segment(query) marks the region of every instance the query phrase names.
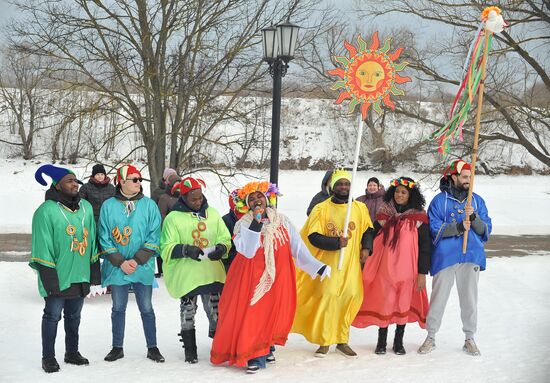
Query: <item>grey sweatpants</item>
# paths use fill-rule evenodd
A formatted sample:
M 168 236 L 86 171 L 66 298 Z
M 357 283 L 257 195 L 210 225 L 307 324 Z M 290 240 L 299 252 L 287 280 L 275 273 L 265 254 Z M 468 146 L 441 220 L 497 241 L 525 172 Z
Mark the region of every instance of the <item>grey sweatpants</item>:
M 463 328 L 465 335 L 465 339 L 472 339 L 477 329 L 477 313 L 478 285 L 480 269 L 478 265 L 471 263 L 463 263 L 450 266 L 438 272 L 433 278 L 429 312 L 427 318 L 427 324 L 428 336 L 434 338 L 441 325 L 442 319 L 451 290 L 456 279 L 457 290 L 458 292 Z

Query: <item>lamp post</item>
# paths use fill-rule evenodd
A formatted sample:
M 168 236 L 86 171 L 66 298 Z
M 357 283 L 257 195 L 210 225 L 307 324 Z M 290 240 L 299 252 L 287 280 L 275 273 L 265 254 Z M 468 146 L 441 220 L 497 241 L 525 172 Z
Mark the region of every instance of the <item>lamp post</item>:
M 276 26 L 269 27 L 262 30 L 264 56 L 263 60 L 269 64 L 269 72 L 273 79 L 272 123 L 271 151 L 270 168 L 270 182 L 278 185 L 279 148 L 280 134 L 281 91 L 282 85 L 282 77 L 284 77 L 288 68 L 288 62 L 293 59 L 298 35 L 298 31 L 300 27 L 289 22 L 285 22 Z

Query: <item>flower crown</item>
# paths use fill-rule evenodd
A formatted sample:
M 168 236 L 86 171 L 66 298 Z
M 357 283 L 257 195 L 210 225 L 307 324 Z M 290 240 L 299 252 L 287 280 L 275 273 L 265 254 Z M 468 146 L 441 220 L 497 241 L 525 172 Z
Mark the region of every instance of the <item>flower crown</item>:
M 410 181 L 406 179 L 399 177 L 401 178 L 394 179 L 390 182 L 390 186 L 396 187 L 400 185 L 404 186 L 410 189 L 418 189 L 419 185 L 419 184 L 413 181 Z
M 246 203 L 246 197 L 251 194 L 258 191 L 264 194 L 267 200 L 268 206 L 275 206 L 276 204 L 277 197 L 282 195 L 279 190 L 276 184 L 272 184 L 267 181 L 259 182 L 261 181 L 253 181 L 255 182 L 250 182 L 241 188 L 235 190 L 230 194 L 235 204 L 235 209 L 239 212 L 244 214 L 248 212 L 249 208 Z

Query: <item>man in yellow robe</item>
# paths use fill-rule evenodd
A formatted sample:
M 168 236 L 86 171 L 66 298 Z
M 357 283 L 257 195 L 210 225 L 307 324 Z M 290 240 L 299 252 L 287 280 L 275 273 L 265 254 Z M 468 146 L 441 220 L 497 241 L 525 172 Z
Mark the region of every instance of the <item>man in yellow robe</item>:
M 338 170 L 333 173 L 331 184 L 334 195 L 314 208 L 301 231 L 301 236 L 313 256 L 332 268 L 331 278 L 322 281 L 314 280 L 304 272 L 297 270 L 297 310 L 292 331 L 301 334 L 310 342 L 320 346 L 314 354 L 318 357 L 324 357 L 328 353 L 330 345 L 337 344 L 336 349 L 347 357 L 353 358 L 358 356 L 348 345 L 350 327 L 362 304 L 363 293 L 360 258 L 366 258 L 372 250 L 372 224 L 367 207 L 361 202 L 353 201 L 346 239 L 343 234 L 351 183 L 351 176 L 347 171 Z M 341 248 L 345 248 L 342 269 L 338 269 Z

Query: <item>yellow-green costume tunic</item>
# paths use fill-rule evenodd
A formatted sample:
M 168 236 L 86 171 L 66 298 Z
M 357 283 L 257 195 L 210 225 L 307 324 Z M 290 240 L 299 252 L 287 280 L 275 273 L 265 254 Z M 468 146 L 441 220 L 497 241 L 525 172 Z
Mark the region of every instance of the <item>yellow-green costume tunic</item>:
M 347 212 L 347 204 L 337 204 L 328 199 L 315 207 L 309 216 L 301 231 L 302 238 L 313 256 L 331 267 L 332 271 L 330 278 L 325 278 L 322 282 L 318 279 L 312 280 L 310 276 L 298 269 L 297 274 L 297 310 L 292 331 L 301 334 L 312 343 L 322 345 L 328 345 L 348 342 L 350 325 L 358 312 L 363 300 L 363 292 L 360 262 L 361 241 L 363 233 L 372 225 L 368 210 L 363 203 L 353 201 L 348 233 L 349 242 L 345 248 L 342 270 L 338 270 L 340 250 L 333 251 L 323 250 L 313 246 L 307 237 L 314 232 L 331 237 L 341 236 Z
M 163 260 L 163 274 L 168 292 L 173 298 L 181 298 L 198 287 L 217 282 L 225 284 L 226 274 L 225 269 L 221 260 L 213 261 L 207 258 L 199 262 L 189 258 L 182 258 L 172 259 L 171 255 L 175 246 L 179 244 L 195 245 L 202 248 L 212 247 L 218 244 L 224 244 L 228 250 L 231 246 L 231 236 L 218 212 L 213 207 L 208 207 L 205 212 L 206 217 L 202 217 L 197 213 L 189 211 L 178 211 L 178 202 L 173 211 L 168 214 L 163 222 L 161 238 L 161 256 Z M 227 252 L 222 258 L 227 258 Z

